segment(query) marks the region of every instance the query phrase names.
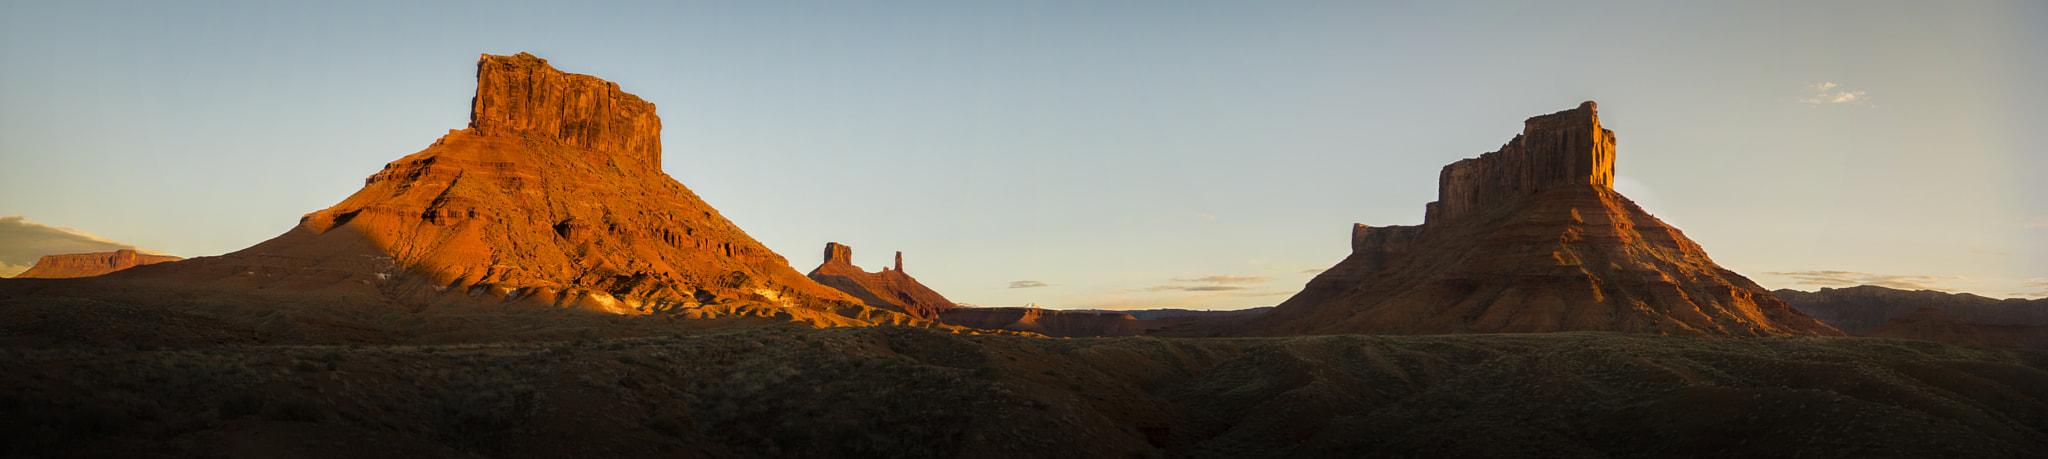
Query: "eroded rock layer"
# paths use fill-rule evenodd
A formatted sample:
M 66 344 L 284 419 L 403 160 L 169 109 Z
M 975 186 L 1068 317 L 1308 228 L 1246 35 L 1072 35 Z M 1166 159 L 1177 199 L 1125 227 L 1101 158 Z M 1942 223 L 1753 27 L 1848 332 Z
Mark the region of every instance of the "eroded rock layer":
M 14 278 L 73 278 L 97 276 L 138 266 L 181 260 L 183 259 L 175 256 L 142 254 L 135 251 L 126 249 L 113 252 L 106 252 L 54 255 L 42 256 L 35 265 L 28 270 L 19 274 Z
M 740 302 L 814 310 L 839 310 L 854 323 L 899 323 L 913 319 L 860 309 L 851 297 L 807 279 L 789 267 L 785 259 L 760 244 L 660 168 L 660 123 L 654 105 L 597 78 L 558 71 L 541 59 L 525 53 L 514 56 L 482 55 L 477 68 L 478 85 L 469 127 L 451 132 L 421 151 L 392 162 L 366 180 L 364 188 L 337 205 L 306 215 L 290 232 L 238 252 L 169 264 L 130 276 L 270 294 L 306 293 L 353 304 L 398 304 L 420 309 L 442 304 L 507 301 L 630 313 L 706 311 L 713 305 Z
M 1398 333 L 1403 334 L 1603 331 L 1722 336 L 1829 335 L 1842 333 L 1792 309 L 1749 279 L 1714 264 L 1700 246 L 1611 188 L 1615 155 L 1613 133 L 1600 127 L 1595 104 L 1588 102 L 1575 109 L 1529 119 L 1522 134 L 1496 152 L 1446 165 L 1441 177 L 1438 201 L 1428 205 L 1423 226 L 1353 227 L 1351 255 L 1310 282 L 1303 291 L 1247 325 L 1252 334 Z
M 812 280 L 852 296 L 871 306 L 901 312 L 926 320 L 937 320 L 941 312 L 957 308 L 956 304 L 916 280 L 903 271 L 902 253 L 897 251 L 894 269 L 885 266 L 880 272 L 869 273 L 851 263 L 851 247 L 830 241 L 825 248 L 825 260 L 806 276 Z

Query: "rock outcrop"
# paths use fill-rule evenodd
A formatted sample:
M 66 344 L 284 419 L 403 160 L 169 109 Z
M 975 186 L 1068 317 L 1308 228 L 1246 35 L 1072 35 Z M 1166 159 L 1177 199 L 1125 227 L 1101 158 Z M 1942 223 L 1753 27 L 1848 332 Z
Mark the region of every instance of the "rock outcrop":
M 1600 126 L 1595 103 L 1587 102 L 1577 108 L 1528 119 L 1523 132 L 1498 151 L 1446 165 L 1440 177 L 1438 201 L 1426 205 L 1424 225 L 1352 228 L 1350 256 L 1310 281 L 1303 291 L 1245 325 L 1245 333 L 1265 335 L 1354 333 L 1410 334 L 1602 331 L 1721 336 L 1840 335 L 1838 331 L 1791 308 L 1749 279 L 1716 265 L 1698 245 L 1612 189 L 1616 137 Z
M 808 278 L 858 299 L 870 306 L 905 313 L 925 320 L 938 320 L 939 314 L 958 307 L 955 303 L 917 281 L 903 271 L 902 252 L 896 252 L 894 269 L 885 266 L 880 272 L 869 273 L 851 263 L 851 247 L 834 242 L 826 244 L 824 262 L 808 274 Z
M 138 266 L 182 260 L 179 256 L 141 254 L 134 250 L 124 250 L 106 252 L 54 255 L 43 256 L 28 270 L 19 274 L 14 278 L 72 278 L 97 276 Z
M 660 124 L 654 105 L 595 77 L 561 72 L 541 59 L 525 53 L 513 56 L 482 55 L 477 65 L 478 86 L 468 128 L 452 131 L 421 151 L 392 162 L 366 179 L 362 189 L 335 206 L 306 215 L 289 232 L 241 251 L 123 272 L 128 279 L 268 295 L 298 295 L 297 300 L 356 305 L 387 305 L 403 311 L 478 304 L 516 303 L 634 314 L 668 312 L 695 318 L 732 312 L 733 304 L 763 305 L 761 314 L 822 324 L 915 323 L 916 319 L 859 305 L 854 298 L 807 279 L 661 169 Z
M 1775 290 L 1773 294 L 1804 313 L 1847 333 L 1858 334 L 1878 325 L 1924 308 L 1938 309 L 1947 317 L 1970 323 L 1989 325 L 2048 325 L 2048 299 L 1996 299 L 1965 293 L 1958 294 L 1927 290 L 1905 290 L 1869 285 L 1842 288 L 1823 288 L 1814 293 L 1788 289 Z

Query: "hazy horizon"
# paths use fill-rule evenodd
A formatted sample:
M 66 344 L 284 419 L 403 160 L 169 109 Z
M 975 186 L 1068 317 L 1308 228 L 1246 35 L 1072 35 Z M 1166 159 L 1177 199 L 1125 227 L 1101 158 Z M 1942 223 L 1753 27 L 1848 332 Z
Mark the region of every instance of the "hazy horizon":
M 500 6 L 377 4 L 307 5 L 201 4 L 0 4 L 0 217 L 0 276 L 23 268 L 33 239 L 132 247 L 186 257 L 226 254 L 285 232 L 303 215 L 340 202 L 382 166 L 466 125 L 477 54 L 535 53 L 561 70 L 604 78 L 660 107 L 665 171 L 805 273 L 827 241 L 851 245 L 856 264 L 873 272 L 902 250 L 907 272 L 957 303 L 1073 309 L 1235 309 L 1276 304 L 1347 254 L 1350 225 L 1417 225 L 1443 165 L 1494 150 L 1520 132 L 1522 120 L 1595 100 L 1617 140 L 1617 189 L 1706 248 L 1715 261 L 1772 289 L 1879 285 L 1973 293 L 1996 298 L 2048 295 L 2048 151 L 2029 134 L 2048 122 L 2048 40 L 2048 5 L 2020 2 L 1651 5 L 1578 3 L 1387 7 L 1346 4 L 1249 5 L 1222 3 L 967 5 L 949 3 Z

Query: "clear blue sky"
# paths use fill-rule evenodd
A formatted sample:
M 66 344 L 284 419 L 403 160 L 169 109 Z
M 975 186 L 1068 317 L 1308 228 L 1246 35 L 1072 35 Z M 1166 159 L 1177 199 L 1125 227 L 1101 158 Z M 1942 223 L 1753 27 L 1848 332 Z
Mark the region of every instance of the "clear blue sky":
M 660 106 L 667 171 L 804 272 L 828 240 L 853 245 L 857 264 L 877 270 L 900 249 L 910 273 L 957 302 L 1066 308 L 1236 308 L 1275 304 L 1346 254 L 1350 224 L 1418 224 L 1442 165 L 1493 150 L 1520 130 L 1520 120 L 1597 99 L 1618 140 L 1620 190 L 1700 242 L 1717 261 L 1775 289 L 1871 282 L 2005 296 L 2048 294 L 2048 151 L 2039 135 L 2048 120 L 2048 5 L 2041 2 L 1515 2 L 1390 7 L 1369 2 L 943 2 L 372 3 L 0 2 L 0 213 L 187 258 L 231 252 L 285 232 L 304 214 L 340 202 L 381 166 L 465 125 L 477 54 L 535 53 L 563 70 L 606 78 Z

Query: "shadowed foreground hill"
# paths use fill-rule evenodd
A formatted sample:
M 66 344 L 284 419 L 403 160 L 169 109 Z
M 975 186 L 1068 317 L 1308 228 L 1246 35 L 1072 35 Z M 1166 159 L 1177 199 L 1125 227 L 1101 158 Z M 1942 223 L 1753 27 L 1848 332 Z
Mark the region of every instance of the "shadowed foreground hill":
M 1332 336 L 1220 339 L 1115 338 L 1066 340 L 957 334 L 912 327 L 805 329 L 770 327 L 618 340 L 441 346 L 9 347 L 0 356 L 0 448 L 24 455 L 299 457 L 669 457 L 1858 457 L 2042 457 L 2048 448 L 2048 354 L 1862 338 L 1814 337 L 1726 339 L 1602 333 L 1424 336 Z

